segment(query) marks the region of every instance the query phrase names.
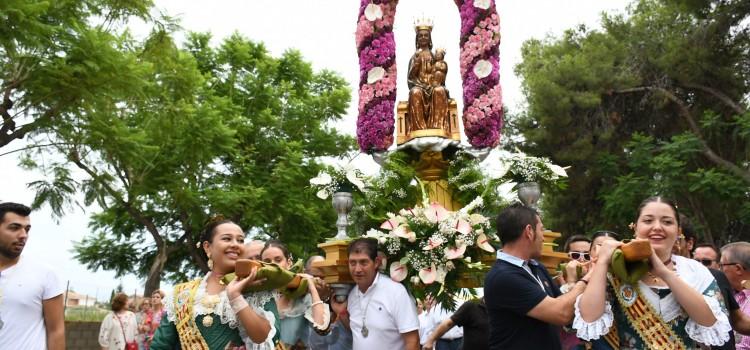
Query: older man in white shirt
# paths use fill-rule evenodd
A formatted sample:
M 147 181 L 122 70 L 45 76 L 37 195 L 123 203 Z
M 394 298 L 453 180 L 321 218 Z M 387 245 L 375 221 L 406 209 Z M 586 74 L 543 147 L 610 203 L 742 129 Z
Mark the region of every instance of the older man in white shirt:
M 350 244 L 348 249 L 350 273 L 356 285 L 349 294 L 347 310 L 348 314 L 348 321 L 353 337 L 353 350 L 384 349 L 393 350 L 398 349 L 419 350 L 419 324 L 414 300 L 408 293 L 403 285 L 378 272 L 381 259 L 377 255 L 377 242 L 372 239 L 363 238 L 355 240 Z

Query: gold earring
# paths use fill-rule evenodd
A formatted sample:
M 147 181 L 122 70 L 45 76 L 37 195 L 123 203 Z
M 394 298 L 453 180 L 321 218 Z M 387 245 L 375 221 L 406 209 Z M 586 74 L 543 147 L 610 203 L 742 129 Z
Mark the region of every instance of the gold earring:
M 213 267 L 213 260 L 211 258 L 210 252 L 208 255 L 208 259 L 207 264 L 210 270 L 211 269 L 212 271 Z

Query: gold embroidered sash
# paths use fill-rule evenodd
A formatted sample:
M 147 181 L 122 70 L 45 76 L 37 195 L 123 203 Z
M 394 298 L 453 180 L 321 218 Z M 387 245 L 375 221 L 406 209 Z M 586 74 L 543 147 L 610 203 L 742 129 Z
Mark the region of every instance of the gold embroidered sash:
M 174 311 L 176 328 L 178 333 L 182 348 L 186 350 L 209 350 L 209 347 L 205 340 L 202 336 L 193 317 L 193 307 L 197 291 L 201 282 L 201 278 L 192 281 L 177 285 L 174 291 Z
M 610 274 L 608 277 L 613 289 L 619 304 L 623 310 L 627 319 L 630 324 L 641 337 L 645 345 L 652 349 L 670 349 L 687 350 L 686 346 L 673 330 L 669 324 L 659 317 L 650 304 L 644 299 L 638 286 L 623 283 L 615 276 Z M 618 346 L 614 348 L 619 348 L 619 339 L 617 339 Z M 608 334 L 614 333 L 611 330 Z M 609 343 L 610 339 L 605 338 Z

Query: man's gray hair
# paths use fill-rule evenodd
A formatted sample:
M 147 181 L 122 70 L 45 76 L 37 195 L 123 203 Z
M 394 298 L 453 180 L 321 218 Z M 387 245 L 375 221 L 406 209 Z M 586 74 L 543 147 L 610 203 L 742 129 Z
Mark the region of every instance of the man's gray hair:
M 320 259 L 325 260 L 325 257 L 318 255 L 313 255 L 308 258 L 305 264 L 305 266 L 304 268 L 306 273 L 310 273 L 309 272 L 312 267 L 313 260 Z
M 746 242 L 735 242 L 724 245 L 721 250 L 721 254 L 726 256 L 732 260 L 731 263 L 738 263 L 743 266 L 743 268 L 750 271 L 750 243 Z

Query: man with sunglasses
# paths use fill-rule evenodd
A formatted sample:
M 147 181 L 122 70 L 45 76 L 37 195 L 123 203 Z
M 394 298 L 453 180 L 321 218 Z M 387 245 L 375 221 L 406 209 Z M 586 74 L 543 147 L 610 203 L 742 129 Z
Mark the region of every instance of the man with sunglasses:
M 714 244 L 708 243 L 699 243 L 696 247 L 693 253 L 693 259 L 699 262 L 705 266 L 712 269 L 720 269 L 719 262 L 720 255 L 718 249 Z

